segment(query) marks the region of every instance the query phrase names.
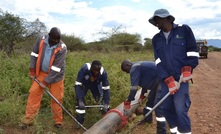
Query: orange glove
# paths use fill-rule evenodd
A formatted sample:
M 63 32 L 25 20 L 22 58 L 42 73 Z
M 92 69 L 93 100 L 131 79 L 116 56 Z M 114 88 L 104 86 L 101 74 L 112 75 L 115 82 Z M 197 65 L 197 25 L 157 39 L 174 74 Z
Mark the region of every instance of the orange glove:
M 184 66 L 181 70 L 181 74 L 182 82 L 187 82 L 192 79 L 192 73 L 191 75 L 192 67 L 190 66 Z
M 171 76 L 167 78 L 163 81 L 165 82 L 169 89 L 170 94 L 173 94 L 171 95 L 175 94 L 178 90 L 180 86 L 180 84 L 176 81 L 174 80 L 173 76 Z
M 124 107 L 123 111 L 125 116 L 128 116 L 129 114 L 129 110 L 131 107 L 130 103 L 131 105 L 131 101 L 126 100 L 125 102 L 124 100 Z
M 29 76 L 33 81 L 36 76 L 36 72 L 35 74 L 36 69 L 34 68 L 30 68 L 29 71 Z

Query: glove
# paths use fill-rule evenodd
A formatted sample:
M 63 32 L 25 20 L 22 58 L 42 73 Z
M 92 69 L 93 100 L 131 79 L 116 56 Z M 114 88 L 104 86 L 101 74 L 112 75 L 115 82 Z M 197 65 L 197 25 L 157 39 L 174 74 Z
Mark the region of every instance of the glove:
M 79 99 L 78 102 L 78 109 L 84 110 L 85 108 L 85 104 L 82 99 Z
M 124 107 L 123 112 L 124 110 L 124 115 L 128 116 L 129 115 L 129 111 L 131 107 L 130 103 L 131 105 L 131 101 L 128 101 L 128 100 L 124 102 Z
M 173 76 L 169 76 L 171 77 L 166 78 L 164 81 L 168 87 L 169 89 L 169 91 L 171 95 L 175 94 L 178 90 L 180 86 L 180 84 L 176 81 L 174 80 Z
M 184 66 L 181 70 L 181 74 L 182 82 L 188 82 L 191 78 L 192 80 L 192 73 L 191 75 L 192 67 L 190 66 Z
M 143 102 L 146 97 L 144 95 L 140 95 L 140 97 L 138 101 L 141 106 Z
M 102 110 L 102 114 L 104 115 L 105 114 L 109 111 L 109 105 L 107 104 L 102 105 L 104 106 Z
M 30 68 L 29 71 L 29 76 L 33 81 L 36 76 L 35 70 L 36 72 L 35 68 Z

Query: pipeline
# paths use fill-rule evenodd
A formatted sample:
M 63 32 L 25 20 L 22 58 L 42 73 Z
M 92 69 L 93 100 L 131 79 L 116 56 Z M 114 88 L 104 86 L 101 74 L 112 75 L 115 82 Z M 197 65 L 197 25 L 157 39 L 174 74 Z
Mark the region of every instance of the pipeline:
M 124 103 L 122 103 L 115 108 L 116 109 L 111 109 L 103 118 L 96 123 L 90 128 L 83 134 L 113 134 L 119 129 L 124 126 L 127 122 L 127 118 L 132 115 L 139 106 L 139 104 L 138 100 L 140 96 L 141 92 L 141 89 L 139 89 L 136 94 L 135 99 L 135 100 L 131 102 L 131 107 L 129 112 L 127 116 L 123 115 L 123 109 Z

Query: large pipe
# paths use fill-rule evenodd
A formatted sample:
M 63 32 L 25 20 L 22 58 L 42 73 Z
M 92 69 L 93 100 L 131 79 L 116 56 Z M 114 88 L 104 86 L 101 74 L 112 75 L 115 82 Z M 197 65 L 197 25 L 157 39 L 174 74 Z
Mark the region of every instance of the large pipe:
M 131 102 L 131 106 L 130 111 L 129 111 L 127 116 L 123 116 L 125 118 L 122 118 L 123 112 L 123 108 L 124 104 L 122 103 L 115 108 L 116 109 L 111 109 L 103 118 L 96 123 L 83 134 L 113 134 L 117 131 L 120 126 L 121 128 L 123 124 L 124 126 L 125 120 L 123 120 L 132 115 L 139 106 L 138 100 L 140 96 L 141 92 L 141 89 L 137 91 L 135 98 L 135 100 Z

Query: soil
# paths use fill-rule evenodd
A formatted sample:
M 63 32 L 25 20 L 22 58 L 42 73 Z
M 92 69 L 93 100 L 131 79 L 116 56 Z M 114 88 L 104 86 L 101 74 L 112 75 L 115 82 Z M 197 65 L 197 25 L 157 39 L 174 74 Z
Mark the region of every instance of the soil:
M 192 131 L 193 134 L 220 134 L 221 132 L 221 90 L 218 85 L 221 85 L 221 60 L 220 62 L 221 52 L 209 52 L 208 58 L 203 58 L 199 59 L 199 65 L 195 69 L 193 75 L 193 83 L 190 87 L 191 105 L 189 115 L 191 119 Z M 153 124 L 149 125 L 139 125 L 133 130 L 133 134 L 154 134 L 156 131 L 156 121 L 154 120 Z M 11 134 L 26 134 L 35 133 L 31 129 L 31 127 L 25 130 L 19 130 L 21 129 L 5 126 L 1 126 L 0 133 Z M 59 132 L 53 131 L 50 133 L 57 134 L 61 133 L 80 134 L 84 131 L 79 130 L 74 127 L 70 125 L 65 125 L 65 132 Z M 124 133 L 123 131 L 120 133 Z M 46 132 L 49 133 L 51 132 Z

